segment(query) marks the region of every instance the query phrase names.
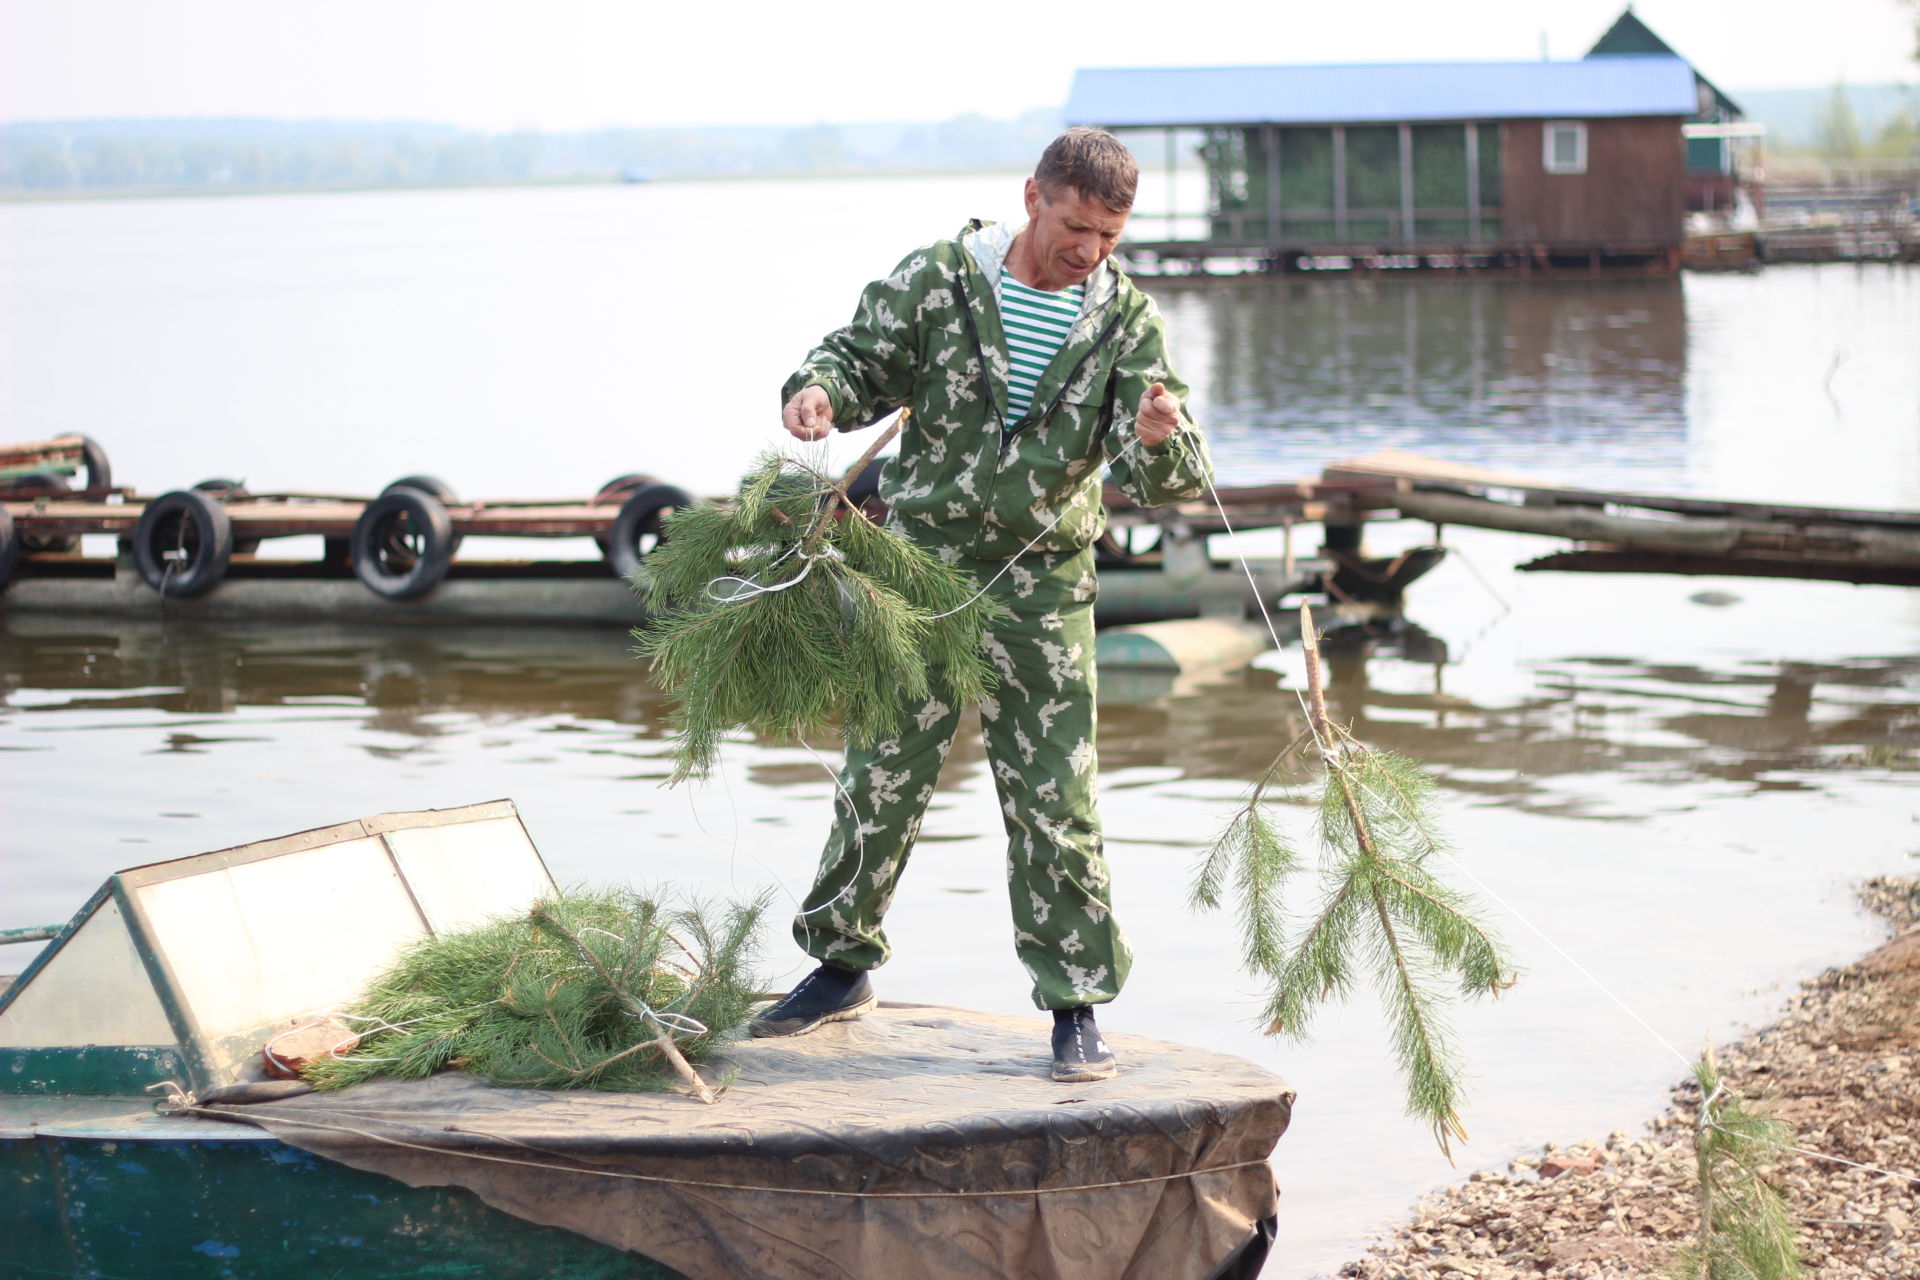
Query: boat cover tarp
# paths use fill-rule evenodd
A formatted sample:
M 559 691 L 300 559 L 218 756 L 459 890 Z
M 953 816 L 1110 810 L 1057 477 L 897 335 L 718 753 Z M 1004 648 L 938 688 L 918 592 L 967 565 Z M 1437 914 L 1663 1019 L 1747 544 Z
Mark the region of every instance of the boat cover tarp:
M 1122 1069 L 1115 1080 L 1063 1086 L 1048 1078 L 1047 1023 L 932 1006 L 885 1005 L 868 1017 L 791 1039 L 743 1042 L 727 1053 L 737 1077 L 713 1105 L 679 1095 L 499 1089 L 452 1071 L 421 1082 L 381 1080 L 278 1102 L 204 1109 L 255 1123 L 290 1145 L 416 1186 L 461 1185 L 497 1209 L 648 1256 L 696 1280 L 901 1280 L 1203 1280 L 1275 1211 L 1277 1192 L 1268 1157 L 1289 1122 L 1293 1093 L 1282 1079 L 1242 1059 L 1172 1043 L 1107 1033 Z

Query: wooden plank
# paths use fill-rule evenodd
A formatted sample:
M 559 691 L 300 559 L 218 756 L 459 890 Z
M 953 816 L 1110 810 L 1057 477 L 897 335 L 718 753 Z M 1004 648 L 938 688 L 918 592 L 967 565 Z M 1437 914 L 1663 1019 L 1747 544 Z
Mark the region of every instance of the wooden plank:
M 0 444 L 0 472 L 26 471 L 57 465 L 75 469 L 84 464 L 84 438 L 77 435 L 64 435 L 45 440 Z
M 1445 524 L 1457 524 L 1560 537 L 1646 551 L 1724 556 L 1746 553 L 1759 556 L 1788 555 L 1805 558 L 1896 565 L 1920 565 L 1920 532 L 1856 525 L 1844 527 L 1794 526 L 1701 517 L 1670 519 L 1617 516 L 1586 507 L 1536 508 L 1447 492 L 1410 490 L 1356 495 L 1355 501 L 1364 508 L 1397 510 L 1404 516 Z
M 1879 509 L 1840 508 L 1695 497 L 1644 494 L 1631 491 L 1587 489 L 1560 485 L 1537 478 L 1440 460 L 1400 450 L 1384 450 L 1363 457 L 1331 463 L 1324 473 L 1328 479 L 1375 479 L 1400 481 L 1410 488 L 1510 489 L 1523 491 L 1530 505 L 1625 506 L 1678 514 L 1721 517 L 1747 520 L 1892 526 L 1899 528 L 1920 528 L 1920 512 Z
M 1329 480 L 1375 479 L 1379 480 L 1436 481 L 1475 486 L 1521 489 L 1538 487 L 1542 483 L 1539 478 L 1447 461 L 1398 449 L 1386 449 L 1357 458 L 1338 461 L 1327 466 L 1322 474 Z
M 1541 571 L 1655 573 L 1694 576 L 1744 576 L 1849 582 L 1858 585 L 1920 586 L 1920 562 L 1905 565 L 1781 557 L 1696 555 L 1640 551 L 1574 550 L 1550 554 L 1517 566 L 1522 571 Z

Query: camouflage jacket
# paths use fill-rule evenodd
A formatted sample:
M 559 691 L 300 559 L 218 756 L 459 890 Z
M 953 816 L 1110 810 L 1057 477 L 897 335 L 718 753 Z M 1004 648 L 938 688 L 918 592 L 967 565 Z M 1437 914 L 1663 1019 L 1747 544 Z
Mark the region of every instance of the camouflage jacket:
M 977 559 L 1004 559 L 1023 552 L 1074 552 L 1098 538 L 1105 526 L 1101 476 L 1103 458 L 1121 492 L 1142 506 L 1200 497 L 1212 478 L 1205 444 L 1184 408 L 1188 388 L 1168 368 L 1163 322 L 1153 302 L 1108 260 L 1088 278 L 1081 315 L 1036 387 L 1030 411 L 1007 428 L 1006 343 L 995 288 L 1011 232 L 976 220 L 956 239 L 939 241 L 911 253 L 888 277 L 865 288 L 851 323 L 825 337 L 783 388 L 783 401 L 810 383 L 826 390 L 836 426 L 851 430 L 903 404 L 912 410 L 896 457 L 884 470 L 879 494 L 920 541 Z M 1182 428 L 1157 447 L 1138 444 L 1131 425 L 1143 392 L 1157 380 L 1182 401 Z

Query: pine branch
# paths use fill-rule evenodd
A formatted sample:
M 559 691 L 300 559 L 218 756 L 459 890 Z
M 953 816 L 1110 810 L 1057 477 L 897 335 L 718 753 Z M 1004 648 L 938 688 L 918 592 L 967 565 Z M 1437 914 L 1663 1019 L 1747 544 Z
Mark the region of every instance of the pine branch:
M 1799 1280 L 1802 1274 L 1798 1225 L 1769 1167 L 1773 1153 L 1791 1143 L 1791 1128 L 1757 1110 L 1725 1084 L 1709 1046 L 1693 1067 L 1703 1097 L 1696 1129 L 1696 1171 L 1701 1223 L 1699 1234 L 1666 1271 L 1669 1280 Z
M 1307 1041 L 1311 1017 L 1329 997 L 1348 995 L 1352 982 L 1350 959 L 1362 904 L 1349 885 L 1339 885 L 1276 978 L 1274 990 L 1262 1014 L 1268 1035 L 1285 1034 L 1298 1043 Z
M 567 927 L 552 907 L 538 903 L 533 910 L 534 919 L 561 934 L 589 964 L 625 1010 L 644 1026 L 655 1033 L 654 1045 L 693 1096 L 701 1102 L 710 1103 L 716 1099 L 711 1090 L 692 1068 L 675 1044 L 673 1036 L 652 1008 L 638 999 L 610 973 L 598 955 Z M 626 1055 L 624 1051 L 605 1060 L 602 1065 L 610 1065 Z
M 839 730 L 852 745 L 869 745 L 899 730 L 903 706 L 928 697 L 936 673 L 957 700 L 974 701 L 994 687 L 997 678 L 980 647 L 981 631 L 1004 610 L 967 577 L 905 538 L 880 528 L 855 507 L 841 511 L 845 492 L 831 480 L 770 454 L 743 481 L 732 503 L 693 507 L 670 516 L 666 538 L 650 555 L 643 588 L 652 618 L 633 634 L 656 679 L 677 705 L 669 721 L 676 748 L 672 783 L 711 770 L 724 737 L 741 730 L 774 737 L 811 737 Z
M 1289 950 L 1279 888 L 1299 863 L 1263 811 L 1264 790 L 1293 746 L 1284 751 L 1200 862 L 1190 898 L 1194 906 L 1218 909 L 1233 884 L 1241 917 L 1244 966 L 1273 982 L 1262 1014 L 1267 1032 L 1304 1040 L 1317 1007 L 1350 992 L 1356 966 L 1365 964 L 1383 995 L 1410 1114 L 1426 1119 L 1449 1162 L 1452 1141 L 1468 1139 L 1460 1115 L 1466 1076 L 1444 1014 L 1448 997 L 1435 985 L 1450 974 L 1464 995 L 1496 994 L 1515 980 L 1501 946 L 1465 895 L 1441 883 L 1424 861 L 1447 846 L 1430 816 L 1432 781 L 1412 761 L 1359 744 L 1328 715 L 1311 612 L 1303 607 L 1301 628 L 1306 659 L 1309 734 L 1325 770 L 1316 823 L 1323 851 L 1319 875 L 1327 888 L 1321 909 Z
M 319 1088 L 339 1088 L 380 1074 L 417 1079 L 449 1066 L 462 1067 L 499 1084 L 657 1090 L 673 1079 L 690 1084 L 666 1051 L 675 1049 L 692 1067 L 744 1021 L 761 983 L 746 972 L 768 898 L 717 908 L 699 904 L 664 912 L 657 901 L 622 889 L 560 895 L 524 915 L 421 941 L 371 984 L 361 1002 L 341 1016 L 364 1031 L 354 1052 L 312 1063 L 304 1074 Z M 676 932 L 701 943 L 696 955 L 679 942 Z M 635 1016 L 652 1035 L 635 1043 Z
M 1375 891 L 1370 902 L 1380 930 L 1378 942 L 1391 956 L 1392 966 L 1383 976 L 1394 1027 L 1393 1039 L 1402 1074 L 1406 1078 L 1408 1113 L 1428 1120 L 1443 1155 L 1453 1164 L 1450 1139 L 1469 1140 L 1457 1111 L 1464 1094 L 1463 1074 L 1446 1027 L 1439 1020 L 1432 995 L 1417 977 L 1383 897 Z

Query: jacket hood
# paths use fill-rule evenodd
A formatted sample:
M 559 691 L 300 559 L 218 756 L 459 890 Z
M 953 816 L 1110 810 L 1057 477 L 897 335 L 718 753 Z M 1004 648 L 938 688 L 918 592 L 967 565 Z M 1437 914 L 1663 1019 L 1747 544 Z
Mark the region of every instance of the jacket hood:
M 1007 255 L 1014 240 L 1027 224 L 1023 222 L 1017 225 L 973 219 L 962 230 L 958 238 L 989 286 L 997 290 Z M 1120 274 L 1109 259 L 1103 260 L 1086 280 L 1081 313 L 1083 318 L 1094 314 L 1117 293 Z

